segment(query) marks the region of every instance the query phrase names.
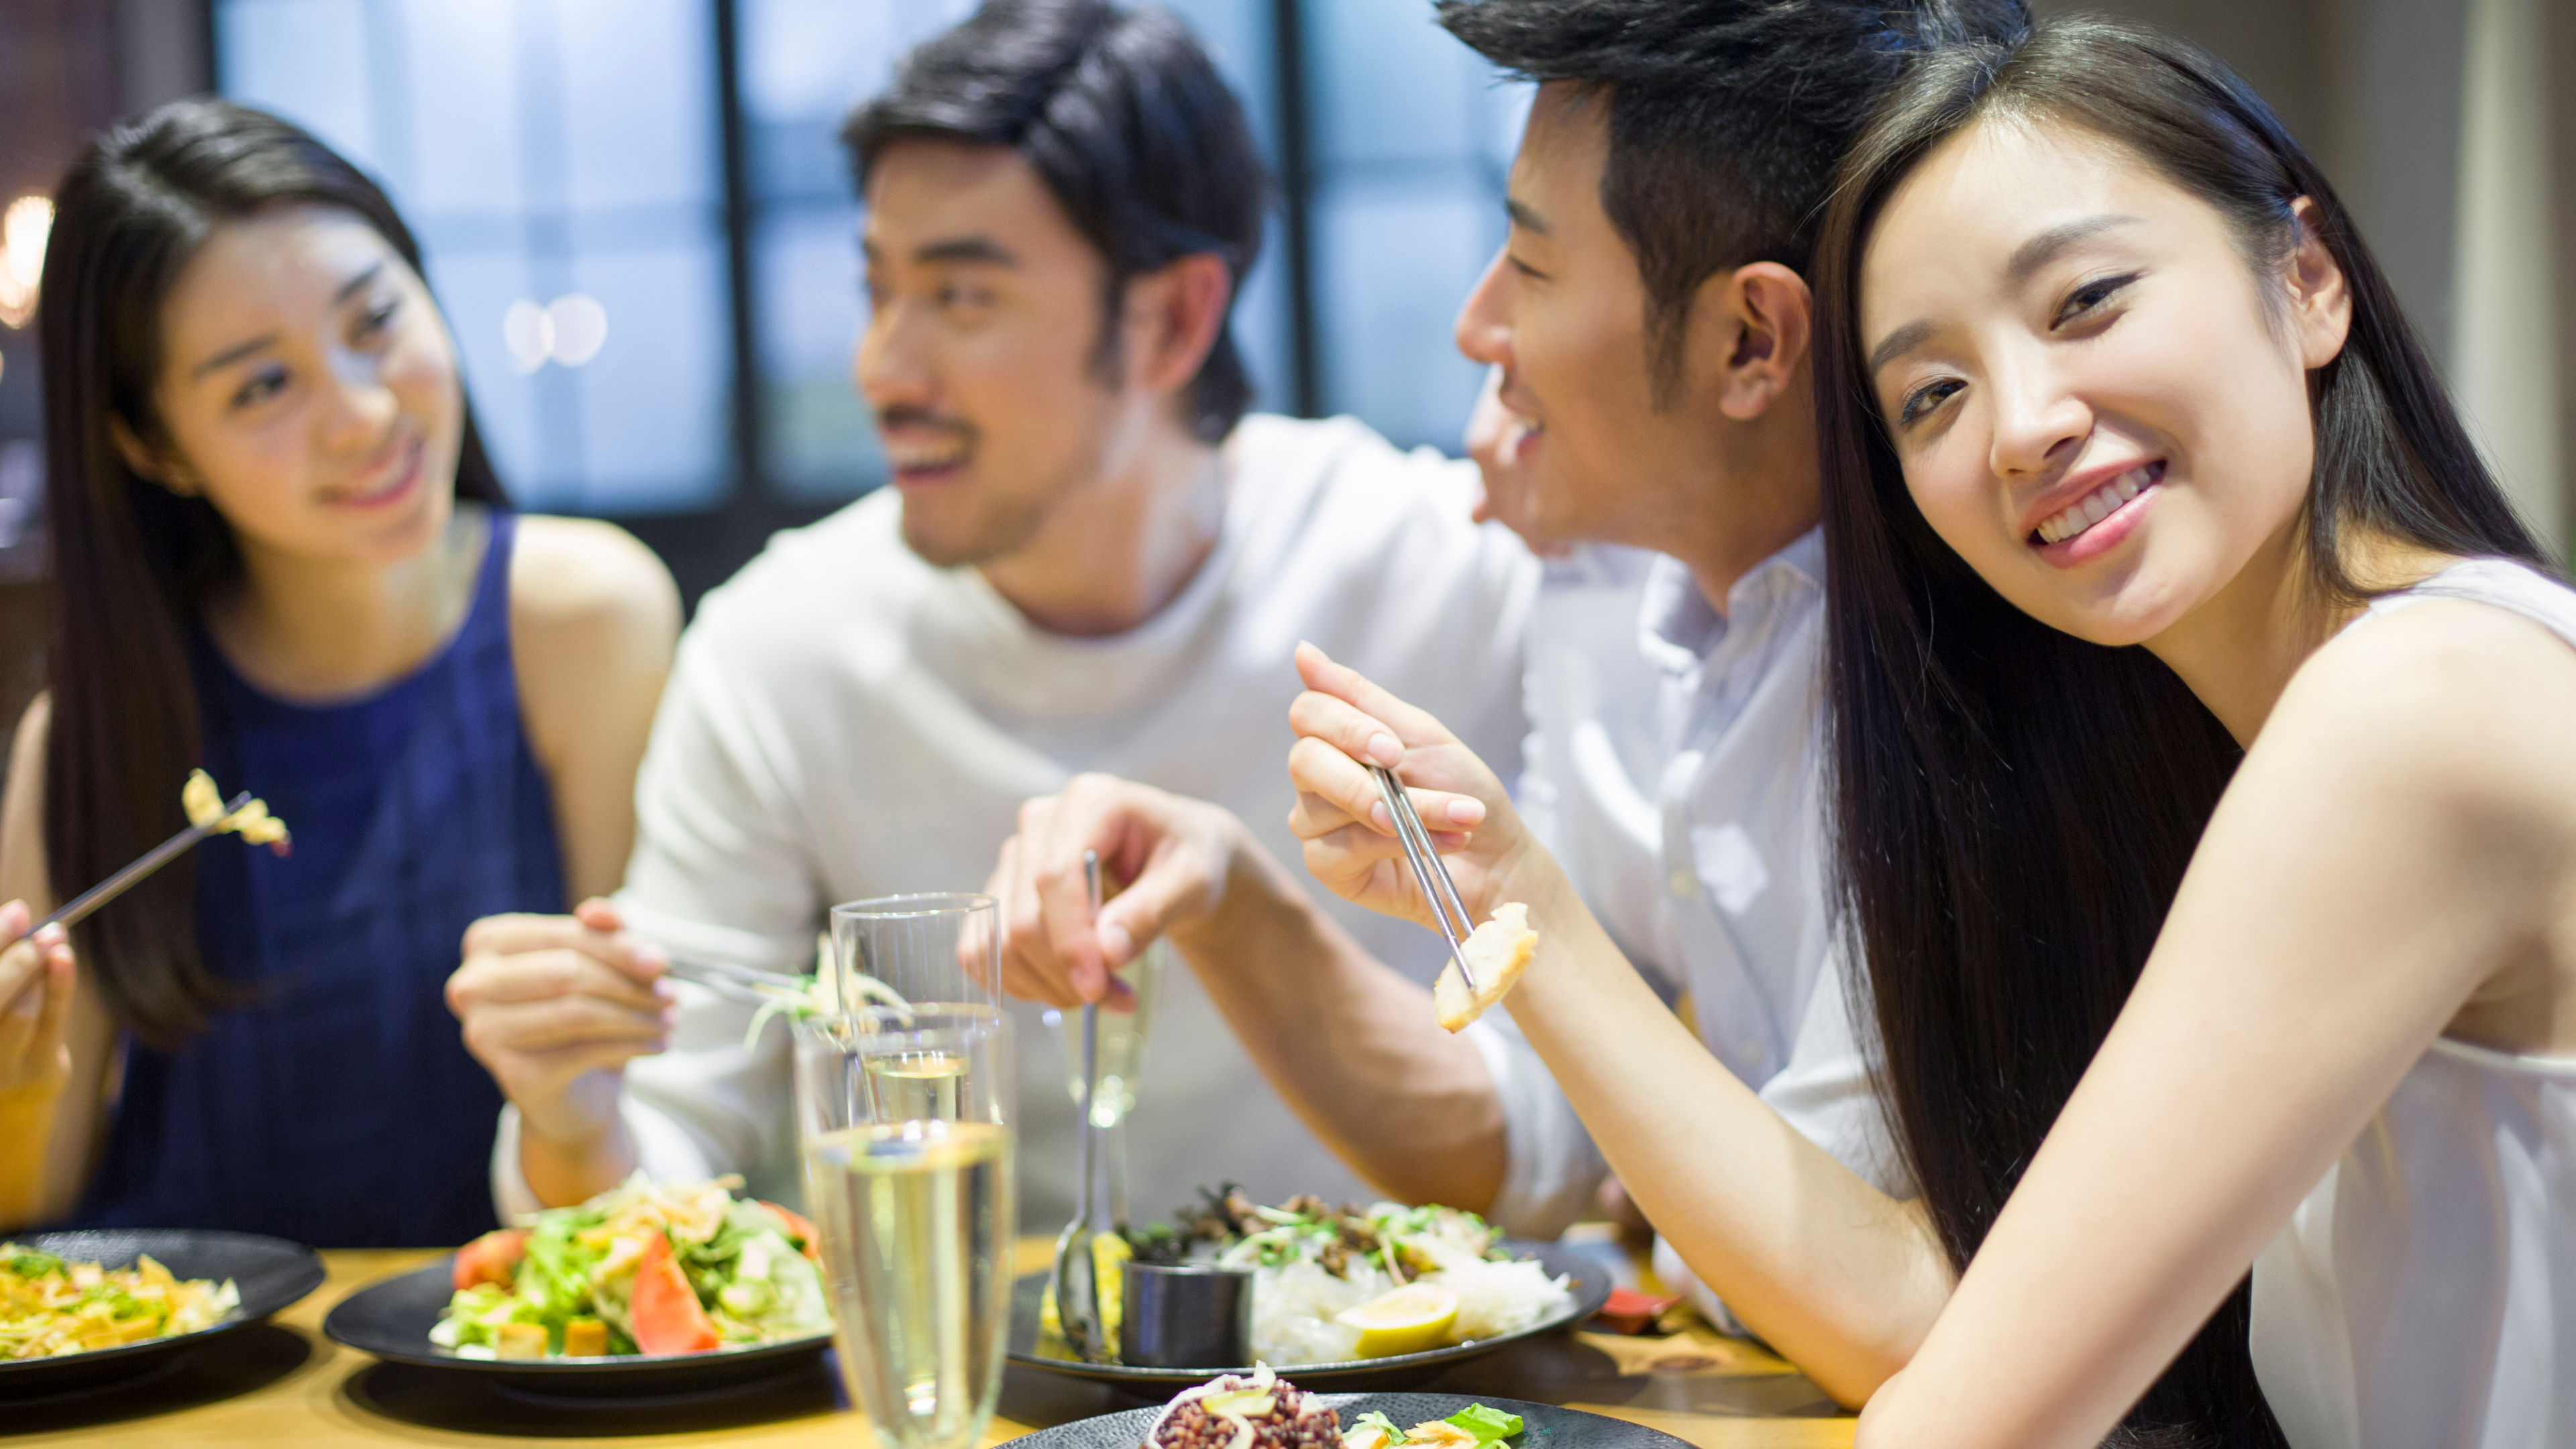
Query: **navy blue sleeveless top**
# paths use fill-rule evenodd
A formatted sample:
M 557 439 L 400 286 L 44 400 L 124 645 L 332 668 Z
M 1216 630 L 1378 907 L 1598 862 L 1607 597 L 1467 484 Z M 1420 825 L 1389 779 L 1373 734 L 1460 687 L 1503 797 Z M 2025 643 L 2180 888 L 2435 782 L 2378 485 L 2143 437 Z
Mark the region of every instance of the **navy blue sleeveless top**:
M 199 628 L 191 644 L 207 768 L 226 791 L 261 795 L 293 832 L 290 858 L 220 836 L 195 851 L 197 936 L 209 969 L 253 993 L 247 1005 L 215 1013 L 207 1030 L 166 1055 L 129 1040 L 122 1088 L 96 1175 L 75 1220 L 93 1226 L 222 1228 L 267 1233 L 323 1247 L 456 1245 L 495 1225 L 487 1164 L 503 1096 L 467 1052 L 442 993 L 470 921 L 497 912 L 567 910 L 552 798 L 524 733 L 509 633 L 508 573 L 515 519 L 496 509 L 474 596 L 455 639 L 414 674 L 357 702 L 312 706 L 281 702 L 243 681 Z

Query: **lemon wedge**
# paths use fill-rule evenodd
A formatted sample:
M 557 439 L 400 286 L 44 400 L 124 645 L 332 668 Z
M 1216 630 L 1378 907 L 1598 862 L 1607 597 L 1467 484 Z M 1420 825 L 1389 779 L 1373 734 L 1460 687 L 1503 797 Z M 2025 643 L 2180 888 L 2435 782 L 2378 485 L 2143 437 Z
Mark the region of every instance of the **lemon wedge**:
M 1362 1358 L 1384 1357 L 1422 1351 L 1444 1344 L 1457 1317 L 1458 1303 L 1454 1294 L 1435 1283 L 1412 1283 L 1341 1312 L 1335 1321 L 1361 1331 L 1355 1351 Z

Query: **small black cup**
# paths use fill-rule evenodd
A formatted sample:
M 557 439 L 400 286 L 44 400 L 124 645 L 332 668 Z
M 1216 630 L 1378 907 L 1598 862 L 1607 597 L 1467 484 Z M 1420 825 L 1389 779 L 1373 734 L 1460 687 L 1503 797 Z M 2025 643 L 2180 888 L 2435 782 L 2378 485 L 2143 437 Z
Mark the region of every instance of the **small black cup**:
M 1252 1270 L 1200 1264 L 1160 1265 L 1130 1262 L 1123 1265 L 1123 1310 L 1119 1359 L 1129 1365 L 1180 1368 L 1228 1368 L 1249 1365 L 1253 1298 Z

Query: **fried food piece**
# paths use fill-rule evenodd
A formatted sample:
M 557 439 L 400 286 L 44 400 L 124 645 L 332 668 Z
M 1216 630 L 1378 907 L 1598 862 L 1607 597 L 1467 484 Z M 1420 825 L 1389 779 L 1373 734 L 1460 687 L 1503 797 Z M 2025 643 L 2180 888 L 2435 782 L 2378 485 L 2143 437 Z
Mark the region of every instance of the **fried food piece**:
M 607 1355 L 609 1349 L 608 1327 L 605 1322 L 596 1318 L 574 1318 L 565 1324 L 563 1351 L 564 1357 L 594 1357 Z
M 1461 947 L 1461 952 L 1474 972 L 1477 984 L 1471 991 L 1454 961 L 1444 968 L 1433 988 L 1438 1024 L 1450 1032 L 1458 1032 L 1509 993 L 1531 961 L 1539 936 L 1529 927 L 1526 904 L 1508 901 L 1497 908 L 1489 920 L 1477 926 Z
M 513 1322 L 501 1325 L 498 1330 L 495 1357 L 505 1360 L 535 1360 L 547 1357 L 548 1333 L 542 1324 Z

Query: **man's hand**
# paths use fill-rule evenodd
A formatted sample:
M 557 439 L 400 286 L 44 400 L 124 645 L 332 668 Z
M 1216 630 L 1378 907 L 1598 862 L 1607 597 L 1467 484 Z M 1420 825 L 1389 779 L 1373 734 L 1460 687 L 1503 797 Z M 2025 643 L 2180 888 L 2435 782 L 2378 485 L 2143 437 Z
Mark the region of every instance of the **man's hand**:
M 1132 1010 L 1132 993 L 1110 973 L 1128 963 L 1161 934 L 1207 919 L 1219 908 L 1238 852 L 1252 847 L 1240 821 L 1220 807 L 1106 775 L 1086 774 L 1073 778 L 1059 794 L 1028 800 L 1021 808 L 1017 833 L 1004 844 L 987 891 L 1000 902 L 1003 988 L 1010 994 L 1064 1008 L 1090 1002 Z M 1105 889 L 1116 893 L 1094 919 L 1083 858 L 1087 849 L 1099 853 Z
M 66 934 L 60 926 L 49 926 L 34 936 L 16 941 L 0 954 L 0 1096 L 23 1091 L 59 1090 L 69 1074 L 67 1026 L 74 985 L 75 960 Z M 0 939 L 19 937 L 26 931 L 33 913 L 23 901 L 12 901 L 0 906 Z
M 1290 724 L 1298 737 L 1288 760 L 1299 799 L 1288 824 L 1302 842 L 1308 872 L 1334 893 L 1374 911 L 1434 927 L 1433 915 L 1418 889 L 1371 765 L 1392 766 L 1443 858 L 1468 910 L 1479 923 L 1505 899 L 1530 900 L 1530 884 L 1512 883 L 1513 873 L 1556 869 L 1543 850 L 1534 850 L 1499 778 L 1437 720 L 1305 643 L 1297 650 L 1297 665 L 1308 689 L 1291 705 Z
M 665 1049 L 676 1017 L 671 987 L 661 979 L 667 964 L 659 949 L 625 932 L 614 906 L 596 899 L 583 903 L 572 916 L 500 915 L 475 921 L 463 937 L 464 962 L 447 983 L 446 1000 L 462 1024 L 464 1042 L 521 1112 L 524 1131 L 577 1153 L 603 1142 L 615 1126 L 624 1063 Z

